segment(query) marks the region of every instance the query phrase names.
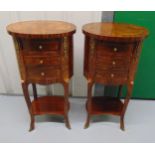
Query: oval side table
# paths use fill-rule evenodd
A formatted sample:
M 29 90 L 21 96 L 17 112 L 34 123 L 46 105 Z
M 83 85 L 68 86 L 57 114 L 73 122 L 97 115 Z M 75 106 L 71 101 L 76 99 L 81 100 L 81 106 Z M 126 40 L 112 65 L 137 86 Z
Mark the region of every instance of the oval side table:
M 112 23 L 91 23 L 84 25 L 82 29 L 85 36 L 85 44 L 84 67 L 84 76 L 86 77 L 88 85 L 88 97 L 86 105 L 87 112 L 88 114 L 85 126 L 86 129 L 90 123 L 90 117 L 96 115 L 108 114 L 120 116 L 120 128 L 124 131 L 124 116 L 128 103 L 130 99 L 134 83 L 134 79 L 139 58 L 141 50 L 142 43 L 144 39 L 148 34 L 148 31 L 143 27 L 128 24 Z M 92 97 L 92 87 L 94 83 L 99 83 L 105 85 L 113 85 L 118 86 L 119 89 L 117 97 Z M 127 85 L 127 93 L 124 102 L 120 101 L 121 89 L 123 85 Z
M 10 35 L 12 35 L 14 41 L 21 79 L 21 82 L 25 99 L 27 104 L 31 119 L 30 127 L 30 131 L 34 129 L 35 115 L 42 115 L 46 114 L 63 115 L 65 122 L 67 128 L 70 128 L 70 124 L 68 118 L 69 103 L 68 99 L 69 91 L 69 81 L 73 74 L 73 35 L 75 32 L 75 25 L 61 21 L 25 21 L 11 24 L 7 26 L 7 30 Z M 36 84 L 48 85 L 49 84 L 53 84 L 56 83 L 61 83 L 64 88 L 64 96 L 49 96 L 39 97 L 37 94 Z M 32 102 L 30 99 L 28 88 L 28 84 L 32 84 L 34 99 Z

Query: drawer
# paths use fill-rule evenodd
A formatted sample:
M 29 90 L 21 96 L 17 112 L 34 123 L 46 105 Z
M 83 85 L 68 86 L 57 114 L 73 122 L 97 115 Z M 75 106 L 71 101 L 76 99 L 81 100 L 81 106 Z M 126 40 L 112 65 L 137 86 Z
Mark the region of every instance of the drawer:
M 97 57 L 117 57 L 130 58 L 132 53 L 132 50 L 134 46 L 133 44 L 126 43 L 122 43 L 118 42 L 120 43 L 108 42 L 98 41 L 97 44 L 96 49 L 97 53 Z
M 46 81 L 54 81 L 54 82 L 60 79 L 61 75 L 60 74 L 60 69 L 55 67 L 48 66 L 44 66 L 42 67 L 28 67 L 26 68 L 27 72 L 27 77 L 28 81 L 34 82 L 38 82 L 42 81 L 46 83 Z
M 38 52 L 24 52 L 23 58 L 24 56 L 24 62 L 26 66 L 39 66 L 50 65 L 54 65 L 54 66 L 62 64 L 61 63 L 61 62 L 59 54 L 56 52 L 43 52 L 38 54 Z
M 128 59 L 124 58 L 124 59 L 117 57 L 108 57 L 104 58 L 106 57 L 101 58 L 101 57 L 97 59 L 96 64 L 96 69 L 108 70 L 115 69 L 117 70 L 122 69 L 122 68 L 127 70 L 129 68 L 130 64 L 130 59 Z
M 22 42 L 22 48 L 23 50 L 34 51 L 56 51 L 60 50 L 60 39 L 23 39 Z
M 100 83 L 109 84 L 116 85 L 121 84 L 125 84 L 127 82 L 128 76 L 128 70 L 120 69 L 122 70 L 97 70 L 95 76 L 95 81 Z

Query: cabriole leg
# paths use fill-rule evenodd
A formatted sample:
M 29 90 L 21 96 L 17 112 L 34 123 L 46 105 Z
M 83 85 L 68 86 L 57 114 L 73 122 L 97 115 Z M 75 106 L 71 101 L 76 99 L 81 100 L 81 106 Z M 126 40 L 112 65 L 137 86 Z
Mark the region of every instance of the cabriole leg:
M 31 131 L 35 128 L 34 125 L 34 121 L 35 123 L 34 117 L 32 113 L 31 104 L 31 102 L 28 90 L 28 83 L 23 82 L 22 85 L 22 87 L 24 95 L 26 101 L 30 116 L 31 120 L 30 124 L 30 128 L 29 131 Z
M 89 127 L 90 123 L 90 117 L 91 109 L 91 105 L 92 91 L 93 83 L 88 83 L 88 99 L 86 103 L 87 117 L 86 122 L 84 126 L 85 129 Z
M 34 99 L 37 99 L 37 93 L 36 84 L 32 83 L 32 86 Z
M 120 98 L 122 93 L 122 87 L 124 86 L 120 85 L 119 84 L 118 91 L 117 98 Z
M 120 118 L 120 128 L 123 130 L 125 130 L 124 123 L 124 117 L 128 104 L 131 97 L 133 85 L 133 83 L 129 83 L 131 84 L 127 85 L 127 93 L 126 98 L 125 98 L 123 107 Z
M 63 84 L 64 88 L 64 95 L 65 101 L 64 114 L 65 112 L 64 116 L 65 124 L 68 129 L 72 129 L 71 128 L 69 120 L 68 115 L 69 106 L 70 108 L 68 97 L 69 99 L 69 87 L 68 83 L 65 83 Z

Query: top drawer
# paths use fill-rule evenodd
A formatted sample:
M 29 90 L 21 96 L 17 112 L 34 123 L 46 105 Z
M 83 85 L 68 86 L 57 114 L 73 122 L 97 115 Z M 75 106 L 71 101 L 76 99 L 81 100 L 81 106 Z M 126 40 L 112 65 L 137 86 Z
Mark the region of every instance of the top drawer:
M 22 50 L 31 51 L 56 51 L 60 50 L 60 39 L 23 39 L 22 42 Z
M 97 52 L 97 56 L 102 57 L 102 56 L 105 57 L 113 57 L 113 56 L 126 58 L 130 58 L 131 54 L 132 54 L 133 44 L 126 43 L 122 43 L 118 42 L 120 43 L 108 42 L 98 41 L 97 44 L 96 48 Z

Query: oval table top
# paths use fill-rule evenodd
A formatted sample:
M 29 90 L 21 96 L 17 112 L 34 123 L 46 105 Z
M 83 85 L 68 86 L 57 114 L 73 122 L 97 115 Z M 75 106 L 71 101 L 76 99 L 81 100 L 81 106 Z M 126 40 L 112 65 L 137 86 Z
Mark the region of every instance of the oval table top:
M 84 25 L 82 29 L 84 34 L 91 36 L 92 36 L 103 39 L 110 40 L 115 40 L 113 39 L 120 40 L 139 40 L 143 39 L 148 35 L 148 31 L 147 29 L 143 27 L 130 24 L 120 23 L 111 23 L 100 22 L 96 23 L 89 23 L 85 25 Z
M 26 21 L 14 23 L 7 26 L 7 29 L 8 33 L 16 37 L 26 37 L 30 38 L 37 37 L 52 37 L 67 36 L 72 34 L 75 33 L 76 29 L 75 25 L 66 22 L 60 21 L 36 20 L 38 21 Z

